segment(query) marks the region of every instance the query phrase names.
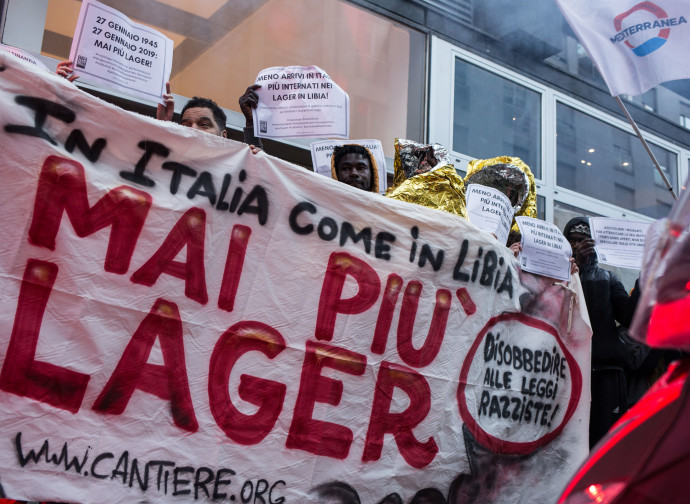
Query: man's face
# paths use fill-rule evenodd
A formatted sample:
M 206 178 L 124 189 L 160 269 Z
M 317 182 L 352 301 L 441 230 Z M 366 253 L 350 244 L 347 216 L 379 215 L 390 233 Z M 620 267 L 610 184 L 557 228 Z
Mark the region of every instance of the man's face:
M 369 159 L 365 154 L 348 153 L 341 158 L 336 169 L 336 173 L 338 180 L 353 187 L 367 191 L 371 189 L 372 182 L 371 179 L 371 168 Z
M 574 259 L 579 267 L 583 267 L 595 253 L 595 248 L 594 250 L 595 243 L 589 234 L 578 232 L 570 232 L 567 238 L 568 241 L 571 246 Z
M 221 129 L 215 120 L 211 109 L 206 107 L 192 107 L 185 110 L 180 123 L 184 126 L 199 130 L 219 136 L 226 137 L 227 135 L 226 131 Z
M 577 248 L 582 242 L 591 238 L 588 234 L 577 232 L 571 232 L 567 239 L 571 246 L 573 250 Z

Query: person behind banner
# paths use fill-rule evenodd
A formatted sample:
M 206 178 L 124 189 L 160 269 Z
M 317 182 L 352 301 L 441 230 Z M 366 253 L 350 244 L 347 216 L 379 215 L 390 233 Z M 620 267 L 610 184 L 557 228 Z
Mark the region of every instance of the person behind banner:
M 355 188 L 370 192 L 379 193 L 379 180 L 377 163 L 370 150 L 361 145 L 353 144 L 346 144 L 334 148 L 331 159 L 331 174 L 332 178 Z
M 630 296 L 616 275 L 599 267 L 587 217 L 577 217 L 570 220 L 564 228 L 563 234 L 571 245 L 575 262 L 579 269 L 583 292 L 592 328 L 592 348 L 590 432 L 590 449 L 606 434 L 609 428 L 628 410 L 627 390 L 625 376 L 625 370 L 628 360 L 626 344 L 620 339 L 618 324 L 628 328 L 631 323 L 640 294 L 638 281 Z
M 216 102 L 210 99 L 195 96 L 187 102 L 182 110 L 181 115 L 180 124 L 184 126 L 227 138 L 227 131 L 225 130 L 227 118 L 223 110 L 218 106 Z M 166 82 L 166 92 L 163 97 L 165 104 L 158 104 L 157 111 L 157 119 L 165 121 L 172 121 L 174 113 L 174 98 L 171 92 L 170 83 Z
M 226 126 L 227 118 L 221 107 L 214 101 L 208 98 L 194 97 L 186 103 L 181 113 L 180 124 L 184 126 L 227 138 L 227 133 Z M 160 120 L 167 121 L 172 121 L 174 113 L 174 98 L 171 92 L 170 82 L 166 82 L 166 92 L 163 96 L 164 104 L 158 104 L 156 117 Z M 257 154 L 261 149 L 252 144 L 248 144 L 253 154 Z

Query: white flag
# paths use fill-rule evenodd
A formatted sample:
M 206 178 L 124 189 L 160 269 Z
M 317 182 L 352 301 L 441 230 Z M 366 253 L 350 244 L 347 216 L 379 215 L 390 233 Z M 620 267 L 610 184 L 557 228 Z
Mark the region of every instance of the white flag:
M 613 97 L 622 94 L 639 95 L 660 83 L 672 80 L 690 78 L 690 67 L 687 63 L 688 50 L 690 46 L 690 0 L 657 0 L 653 2 L 632 0 L 555 0 L 562 13 L 598 68 Z

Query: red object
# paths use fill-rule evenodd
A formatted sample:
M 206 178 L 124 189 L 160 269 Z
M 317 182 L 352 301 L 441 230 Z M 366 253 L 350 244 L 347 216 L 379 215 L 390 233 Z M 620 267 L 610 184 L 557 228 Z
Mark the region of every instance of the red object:
M 637 504 L 662 504 L 688 502 L 687 478 L 690 472 L 690 357 L 672 364 L 664 375 L 658 380 L 644 397 L 620 419 L 594 449 L 587 460 L 575 475 L 558 501 L 559 504 L 612 504 L 616 503 Z
M 690 311 L 690 292 L 685 297 L 665 303 L 656 305 L 652 308 L 647 336 L 647 344 L 653 347 L 666 347 L 687 348 L 688 342 L 690 342 L 690 324 L 687 324 L 687 318 Z M 686 290 L 690 291 L 690 281 L 686 286 Z

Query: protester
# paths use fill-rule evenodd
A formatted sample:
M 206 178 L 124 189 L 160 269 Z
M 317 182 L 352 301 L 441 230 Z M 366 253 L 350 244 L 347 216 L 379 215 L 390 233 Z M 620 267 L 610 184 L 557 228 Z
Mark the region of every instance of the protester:
M 227 138 L 227 133 L 225 129 L 227 119 L 225 113 L 213 100 L 199 97 L 193 97 L 184 107 L 181 114 L 180 124 L 195 129 Z M 163 96 L 165 104 L 158 104 L 157 111 L 157 119 L 165 121 L 172 121 L 174 113 L 174 98 L 170 91 L 170 83 L 166 82 L 166 92 Z
M 180 124 L 187 127 L 227 138 L 226 123 L 226 116 L 222 109 L 211 99 L 197 97 L 193 97 L 183 108 L 181 114 Z
M 172 121 L 174 114 L 174 98 L 171 93 L 171 89 L 170 82 L 166 82 L 166 92 L 162 95 L 164 102 L 164 104 L 159 103 L 157 106 L 157 119 L 165 121 Z
M 617 322 L 626 328 L 631 322 L 640 293 L 637 284 L 631 295 L 627 293 L 623 285 L 616 275 L 599 267 L 589 226 L 589 220 L 585 217 L 572 218 L 566 225 L 562 232 L 571 245 L 575 262 L 579 269 L 583 292 L 592 328 L 592 349 L 590 435 L 590 448 L 596 444 L 628 408 L 625 368 L 627 364 L 627 355 L 629 350 L 619 336 Z
M 522 250 L 522 236 L 520 232 L 512 229 L 509 233 L 506 245 L 511 251 L 516 259 Z M 579 269 L 573 257 L 570 257 L 570 274 L 573 275 L 579 272 Z
M 197 97 L 193 97 L 184 107 L 181 114 L 180 124 L 195 129 L 227 138 L 227 133 L 225 129 L 226 123 L 226 116 L 222 109 L 211 99 Z M 163 95 L 165 105 L 159 104 L 157 110 L 157 119 L 171 122 L 174 112 L 174 99 L 170 91 L 170 85 L 166 82 L 166 89 L 167 93 Z
M 74 74 L 73 62 L 69 60 L 61 61 L 57 64 L 55 73 L 60 76 L 66 78 L 69 82 L 73 82 L 75 80 L 80 77 L 75 73 Z
M 386 192 L 386 197 L 444 211 L 468 219 L 465 198 L 465 188 L 463 179 L 453 165 L 447 148 L 437 143 L 424 144 L 408 139 L 396 138 L 394 142 L 395 153 L 394 160 L 394 172 L 393 182 Z
M 227 118 L 223 110 L 211 99 L 199 97 L 194 97 L 186 103 L 182 111 L 180 121 L 181 125 L 209 133 L 227 138 L 226 124 Z M 166 92 L 163 96 L 164 104 L 158 104 L 157 111 L 157 119 L 165 121 L 172 121 L 174 114 L 174 98 L 171 92 L 170 82 L 166 82 Z M 249 145 L 252 153 L 257 154 L 261 149 L 252 144 Z
M 366 191 L 376 193 L 379 191 L 378 170 L 375 159 L 371 152 L 364 146 L 355 144 L 346 144 L 334 148 L 331 160 L 331 172 L 332 178 L 351 186 Z

